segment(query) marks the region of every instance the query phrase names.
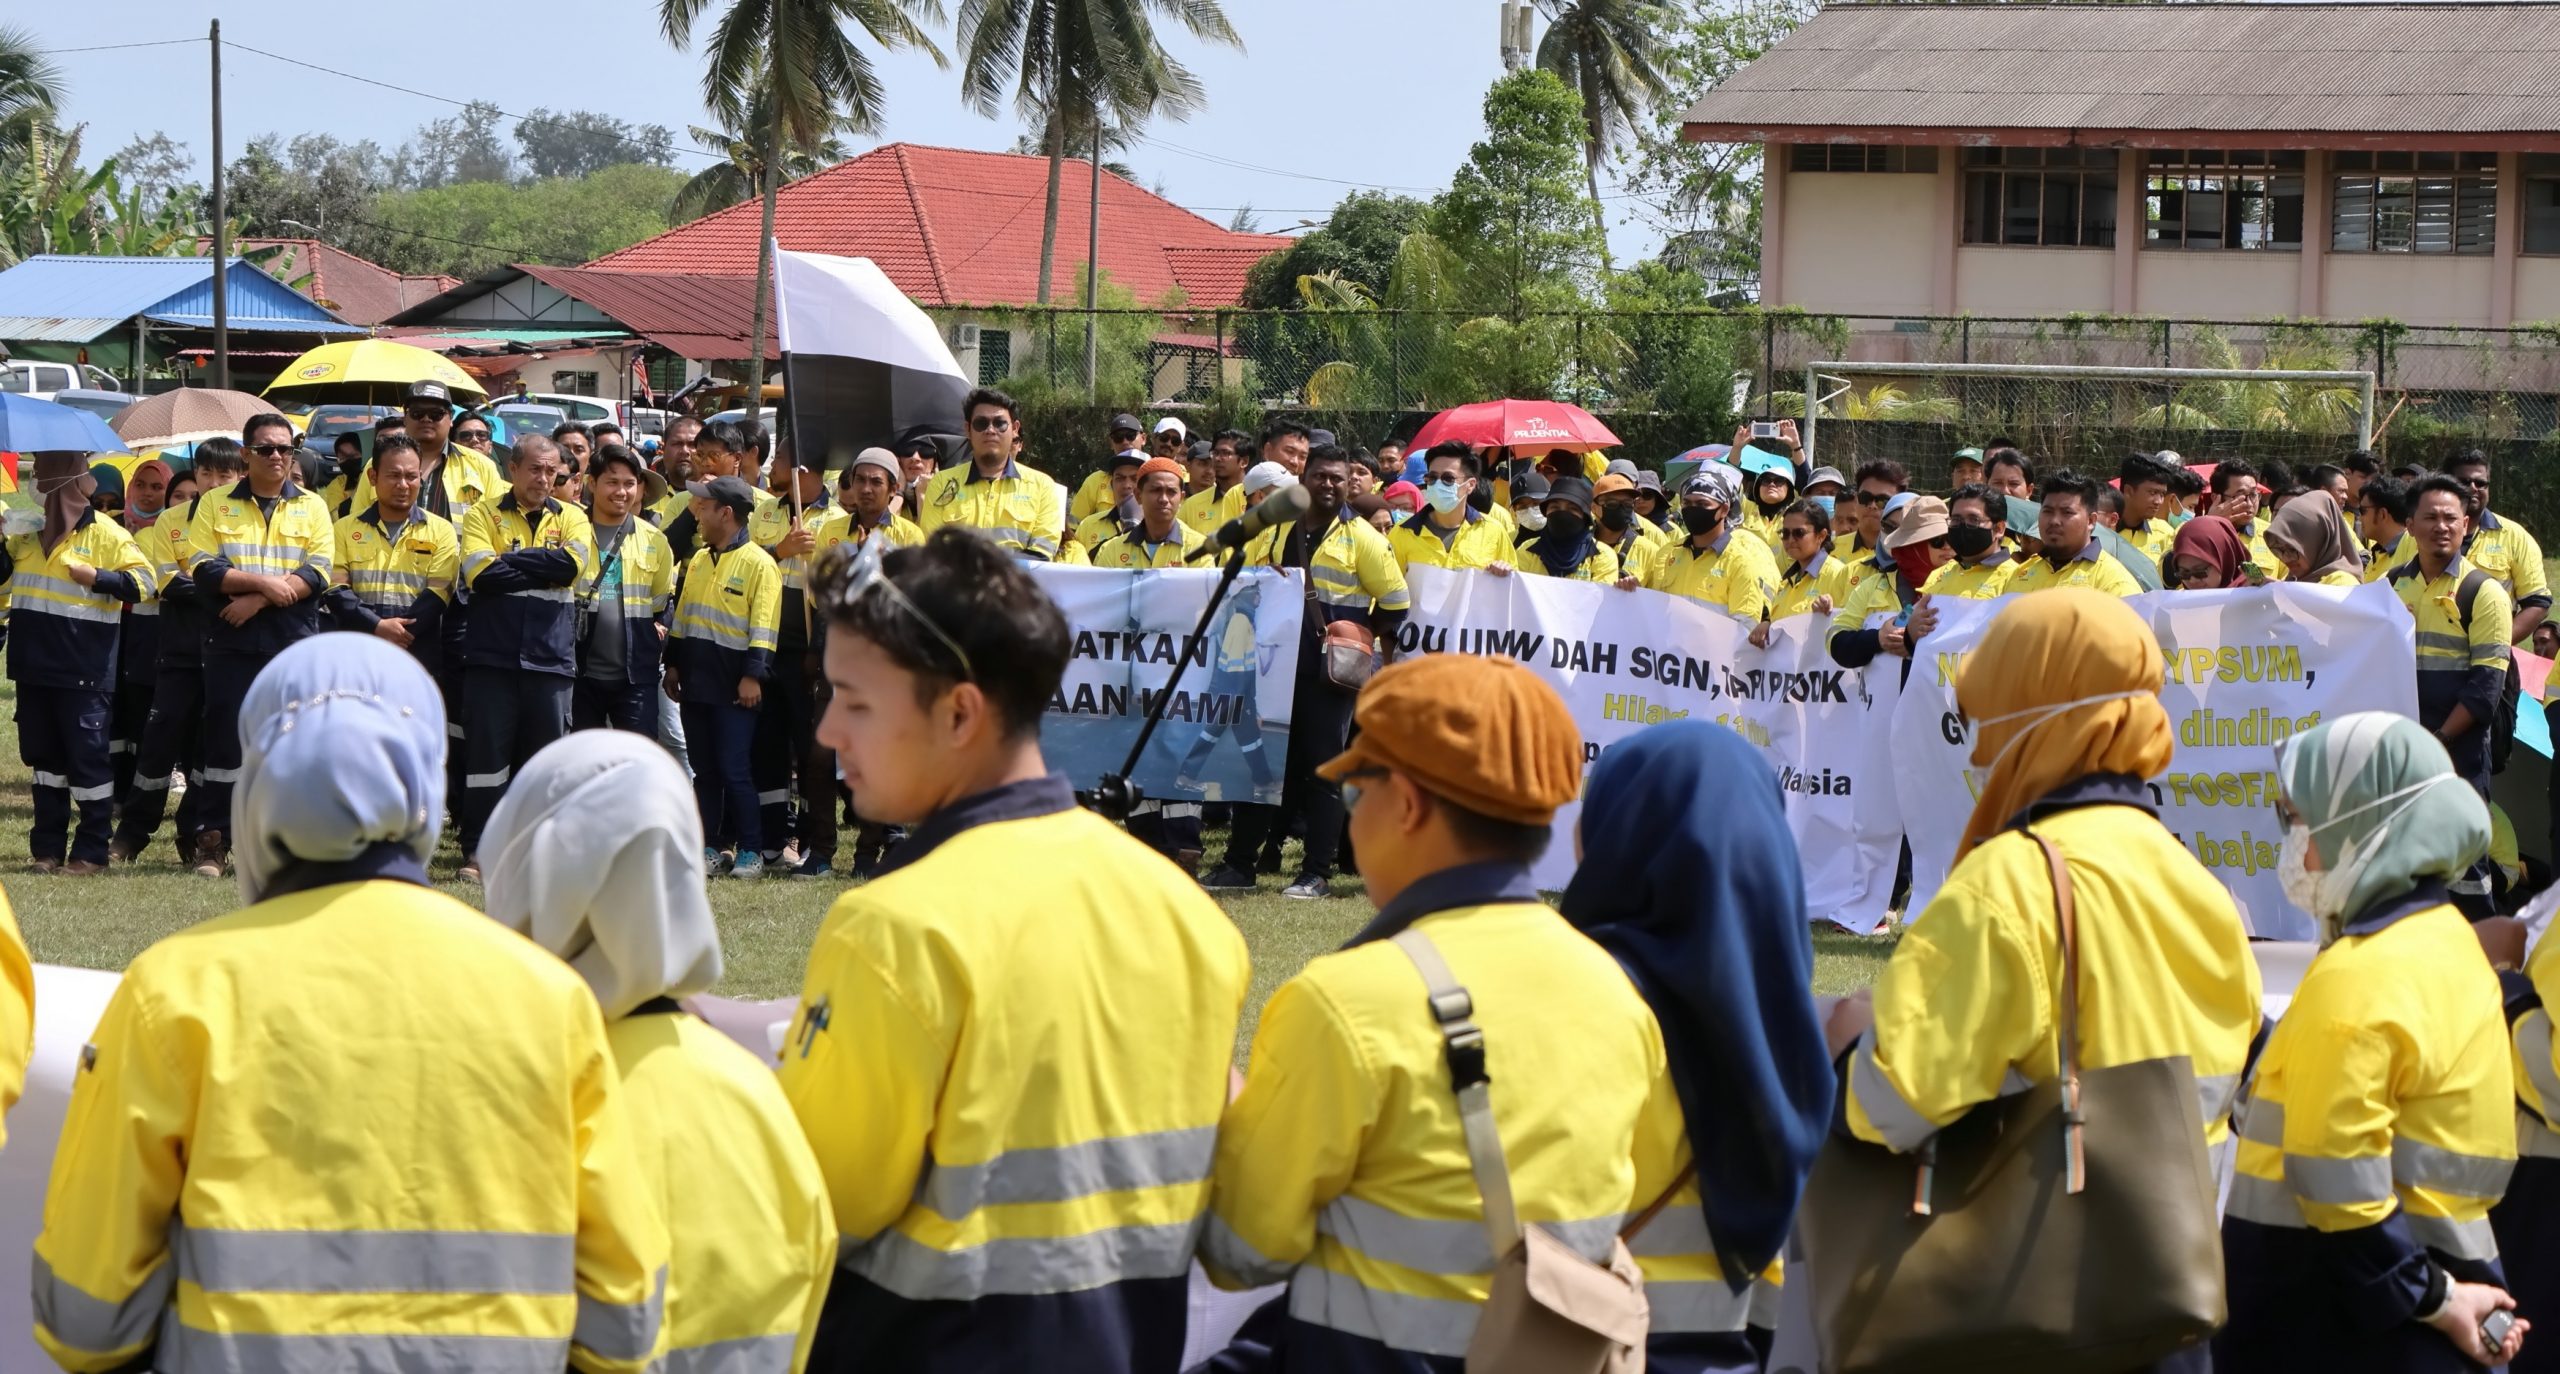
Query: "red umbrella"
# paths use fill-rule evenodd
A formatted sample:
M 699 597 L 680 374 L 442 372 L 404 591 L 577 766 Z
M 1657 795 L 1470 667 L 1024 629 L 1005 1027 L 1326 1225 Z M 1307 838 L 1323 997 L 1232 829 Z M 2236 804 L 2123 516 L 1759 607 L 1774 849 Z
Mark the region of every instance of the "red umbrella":
M 1481 448 L 1493 446 L 1584 451 L 1620 445 L 1622 441 L 1595 417 L 1578 406 L 1558 401 L 1503 399 L 1460 406 L 1435 415 L 1415 435 L 1407 448 L 1417 452 L 1451 439 Z

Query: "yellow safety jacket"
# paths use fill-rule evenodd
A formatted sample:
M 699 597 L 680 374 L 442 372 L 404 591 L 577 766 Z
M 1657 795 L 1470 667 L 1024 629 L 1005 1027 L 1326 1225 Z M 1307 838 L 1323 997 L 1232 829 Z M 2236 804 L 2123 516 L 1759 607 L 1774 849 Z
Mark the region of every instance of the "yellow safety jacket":
M 1644 580 L 1644 586 L 1722 609 L 1742 624 L 1755 624 L 1766 618 L 1778 584 L 1778 570 L 1764 540 L 1729 526 L 1703 551 L 1686 539 L 1663 544 L 1652 556 Z
M 2253 567 L 2268 580 L 2281 580 L 2287 575 L 2284 566 L 2265 543 L 2265 524 L 2255 520 L 2237 527 L 2245 542 L 2248 565 Z
M 1188 495 L 1181 505 L 1179 516 L 1182 523 L 1204 534 L 1213 533 L 1227 522 L 1241 517 L 1246 509 L 1241 481 L 1220 493 L 1214 485 L 1202 491 Z
M 32 1052 L 34 984 L 31 956 L 5 893 L 0 891 L 0 1147 L 6 1147 L 6 1113 L 22 1095 Z
M 661 1308 L 670 1240 L 638 1149 L 593 993 L 568 966 L 472 909 L 411 881 L 338 883 L 273 899 L 165 937 L 131 963 L 84 1052 L 51 1173 L 33 1271 L 35 1338 L 64 1369 L 89 1374 L 142 1360 L 168 1370 L 420 1369 L 641 1371 L 662 1353 Z
M 2313 585 L 2346 588 L 2352 588 L 2362 584 L 2363 579 L 2359 573 L 2338 569 L 2324 574 L 2313 581 Z
M 2519 1156 L 2560 1161 L 2560 1091 L 2560 1045 L 2555 1044 L 2552 1007 L 2560 1004 L 2560 941 L 2546 937 L 2535 944 L 2523 971 L 2541 1002 L 2515 1018 L 2510 1029 L 2514 1055 L 2513 1080 L 2518 1100 L 2517 1127 Z
M 2468 562 L 2498 579 L 2508 592 L 2515 613 L 2534 607 L 2551 607 L 2552 595 L 2542 551 L 2535 537 L 2522 526 L 2491 511 L 2485 511 L 2466 538 L 2463 555 Z
M 2462 613 L 2462 586 L 2474 569 L 2457 556 L 2440 576 L 2428 579 L 2421 564 L 2411 560 L 2392 571 L 2386 580 L 2413 615 L 2419 718 L 2431 731 L 2443 725 L 2456 705 L 2468 706 L 2474 723 L 2470 731 L 2447 744 L 2456 766 L 2467 777 L 2488 777 L 2490 768 L 2490 727 L 2499 708 L 2511 659 L 2512 612 L 2503 583 L 2484 575 L 2473 595 L 2469 615 Z
M 1791 565 L 1781 577 L 1771 611 L 1774 620 L 1810 613 L 1815 596 L 1829 596 L 1834 612 L 1846 605 L 1858 581 L 1856 568 L 1826 552 L 1818 555 L 1815 567 L 1809 570 L 1800 565 Z
M 2261 1019 L 2258 969 L 2230 893 L 2148 811 L 2148 793 L 2138 784 L 2089 777 L 2041 801 L 2033 828 L 2063 849 L 2074 891 L 2082 968 L 2079 999 L 2082 1063 L 2091 1069 L 2184 1056 L 2195 1075 L 2207 1145 L 2226 1139 L 2240 1072 Z M 2041 848 L 2021 832 L 1999 834 L 1968 853 L 1897 945 L 1873 992 L 1875 1024 L 1852 1053 L 1846 1083 L 1846 1122 L 1858 1138 L 1910 1152 L 1975 1105 L 2054 1077 L 2060 950 L 2050 873 Z
M 1084 546 L 1072 539 L 1061 541 L 1058 554 L 1052 561 L 1061 566 L 1091 566 L 1091 558 Z
M 118 523 L 91 508 L 48 555 L 38 534 L 13 536 L 0 543 L 5 559 L 0 585 L 9 598 L 7 668 L 11 682 L 109 692 L 116 688 L 125 607 L 150 603 L 156 596 L 149 562 L 132 536 Z M 98 574 L 93 585 L 85 588 L 69 576 L 73 562 L 86 565 Z
M 2118 534 L 2130 545 L 2151 559 L 2155 565 L 2165 569 L 2170 551 L 2174 543 L 2176 527 L 2165 519 L 2157 517 L 2131 530 L 2119 529 Z
M 1075 489 L 1067 513 L 1067 519 L 1080 526 L 1095 515 L 1107 512 L 1113 503 L 1110 493 L 1109 471 L 1106 467 L 1088 473 Z
M 847 1328 L 843 1367 L 1035 1368 L 1130 1368 L 1129 1333 L 1183 1320 L 1182 1285 L 1208 1198 L 1210 1166 L 1249 969 L 1246 947 L 1231 921 L 1186 875 L 1112 824 L 1077 807 L 1065 776 L 1053 774 L 968 797 L 923 822 L 878 878 L 839 897 L 815 938 L 801 1003 L 782 1050 L 781 1084 L 813 1146 L 844 1242 L 839 1294 L 876 1318 Z M 1078 1329 L 1089 1349 L 1053 1349 L 1050 1332 Z
M 1409 611 L 1411 602 L 1403 572 L 1385 536 L 1346 511 L 1339 514 L 1331 527 L 1314 537 L 1307 564 L 1312 594 L 1326 622 L 1341 621 L 1368 624 L 1375 613 Z M 1245 562 L 1251 566 L 1284 566 L 1290 539 L 1299 522 L 1291 521 L 1274 526 L 1247 543 Z
M 1149 543 L 1143 525 L 1108 540 L 1090 550 L 1090 565 L 1105 568 L 1176 568 L 1188 566 L 1188 556 L 1207 542 L 1206 536 L 1176 520 L 1165 542 Z
M 744 535 L 726 550 L 703 549 L 694 555 L 682 578 L 668 644 L 668 660 L 684 689 L 709 693 L 696 701 L 726 701 L 742 678 L 769 679 L 779 639 L 782 593 L 781 573 L 769 554 Z
M 2023 563 L 2002 547 L 1995 545 L 1983 561 L 1968 563 L 1961 560 L 1950 562 L 1935 570 L 1921 588 L 1922 594 L 1963 599 L 1995 599 L 2009 590 L 2008 583 Z
M 185 574 L 196 580 L 200 596 L 208 607 L 206 653 L 266 658 L 319 630 L 320 595 L 326 591 L 335 555 L 335 525 L 323 501 L 288 481 L 270 510 L 262 507 L 246 478 L 229 488 L 205 493 L 196 501 L 185 539 Z M 267 576 L 301 576 L 311 595 L 289 606 L 266 606 L 236 628 L 214 615 L 231 597 L 219 587 L 224 573 L 235 570 Z
M 660 622 L 672 608 L 677 589 L 678 569 L 669 540 L 659 528 L 636 514 L 611 555 L 604 554 L 604 536 L 596 534 L 598 569 L 589 589 L 599 608 L 607 594 L 616 595 L 625 642 L 622 681 L 627 684 L 656 683 L 662 672 L 664 640 Z M 591 645 L 580 644 L 582 675 L 592 662 Z
M 473 595 L 464 644 L 466 662 L 472 666 L 574 675 L 577 667 L 576 601 L 591 594 L 597 567 L 591 521 L 582 507 L 547 497 L 532 513 L 520 508 L 511 489 L 470 508 L 460 524 L 460 574 Z
M 2078 554 L 2058 565 L 2049 557 L 2041 555 L 2018 560 L 2000 588 L 2003 593 L 2022 594 L 2060 587 L 2084 587 L 2121 598 L 2139 594 L 2142 588 L 2129 571 L 2107 551 L 2094 534 Z
M 1386 538 L 1400 568 L 1409 569 L 1417 565 L 1455 569 L 1482 569 L 1495 562 L 1517 563 L 1514 528 L 1462 505 L 1462 521 L 1454 532 L 1445 532 L 1434 526 L 1428 509 L 1391 529 Z
M 1018 462 L 1009 462 L 997 478 L 982 478 L 973 462 L 938 471 L 919 487 L 915 517 L 920 528 L 928 535 L 946 523 L 974 528 L 1007 548 L 1041 559 L 1056 559 L 1065 523 L 1053 481 L 1044 473 Z
M 892 513 L 881 523 L 865 523 L 853 511 L 842 510 L 841 517 L 821 526 L 818 531 L 818 546 L 815 555 L 820 557 L 839 544 L 862 544 L 876 533 L 887 539 L 883 550 L 921 545 L 926 537 L 922 529 L 904 516 Z
M 511 485 L 496 461 L 464 446 L 449 444 L 446 456 L 420 494 L 420 506 L 459 525 L 465 513 L 485 499 L 507 491 Z M 360 479 L 351 487 L 343 476 L 334 480 L 323 493 L 331 514 L 361 515 L 379 503 L 370 481 Z
M 1768 546 L 1774 559 L 1781 556 L 1783 515 L 1762 515 L 1758 502 L 1747 494 L 1739 500 L 1733 521 L 1735 527 L 1761 538 Z
M 2357 916 L 2311 963 L 2257 1063 L 2244 1112 L 2228 1218 L 2265 1227 L 2336 1233 L 2397 1222 L 2409 1241 L 2456 1260 L 2491 1261 L 2498 1253 L 2486 1214 L 2502 1195 L 2518 1153 L 2514 1111 L 2518 1091 L 2498 979 L 2442 884 L 2432 882 Z
M 1694 1176 L 1681 1182 L 1654 1220 L 1626 1244 L 1644 1277 L 1654 1338 L 1742 1331 L 1746 1326 L 1775 1327 L 1784 1280 L 1784 1259 L 1776 1259 L 1739 1295 L 1728 1284 L 1708 1226 L 1700 1187 Z M 1648 1099 L 1636 1139 L 1634 1159 L 1639 1177 L 1649 1182 L 1677 1177 L 1691 1159 L 1686 1118 L 1667 1072 Z M 1640 1190 L 1634 1201 L 1636 1209 L 1649 1205 L 1660 1189 L 1657 1183 L 1650 1192 Z
M 1116 506 L 1108 506 L 1077 523 L 1070 540 L 1083 549 L 1088 558 L 1106 542 L 1119 536 L 1129 528 L 1121 522 Z
M 1620 578 L 1632 577 L 1642 581 L 1654 555 L 1671 541 L 1670 536 L 1639 516 L 1618 544 L 1609 544 L 1606 539 L 1606 531 L 1599 527 L 1595 512 L 1594 539 L 1601 547 L 1610 549 L 1617 556 Z
M 1657 1154 L 1658 1176 L 1640 1175 L 1635 1147 L 1650 1096 L 1671 1091 L 1659 1027 L 1616 960 L 1540 902 L 1525 869 L 1484 863 L 1427 876 L 1382 910 L 1349 948 L 1316 958 L 1272 996 L 1256 1030 L 1242 1093 L 1225 1112 L 1201 1257 L 1214 1281 L 1228 1289 L 1288 1280 L 1292 1367 L 1325 1368 L 1359 1368 L 1332 1343 L 1350 1337 L 1416 1355 L 1463 1356 L 1494 1269 L 1439 1026 L 1416 968 L 1388 937 L 1406 927 L 1426 933 L 1472 1001 L 1518 1216 L 1594 1259 L 1606 1259 L 1622 1219 L 1668 1187 L 1678 1160 Z
M 770 1068 L 724 1034 L 668 1004 L 662 1011 L 629 1014 L 608 1028 L 626 1109 L 646 1172 L 657 1188 L 672 1247 L 665 1296 L 666 1370 L 716 1369 L 746 1374 L 798 1374 L 804 1367 L 837 1256 L 837 1231 L 816 1160 Z
M 1571 580 L 1613 584 L 1622 576 L 1618 555 L 1594 537 L 1590 552 L 1566 577 Z M 1551 575 L 1545 563 L 1528 543 L 1516 545 L 1515 567 L 1521 572 L 1542 576 Z
M 399 528 L 385 529 L 374 518 L 379 506 L 361 515 L 351 515 L 336 523 L 337 559 L 333 576 L 379 619 L 408 617 L 421 596 L 430 596 L 447 605 L 451 604 L 460 559 L 458 534 L 453 523 L 422 508 L 413 508 L 411 520 Z
M 2389 548 L 2384 548 L 2378 545 L 2370 547 L 2362 579 L 2366 584 L 2384 579 L 2397 567 L 2412 560 L 2415 555 L 2415 539 L 2404 531 Z

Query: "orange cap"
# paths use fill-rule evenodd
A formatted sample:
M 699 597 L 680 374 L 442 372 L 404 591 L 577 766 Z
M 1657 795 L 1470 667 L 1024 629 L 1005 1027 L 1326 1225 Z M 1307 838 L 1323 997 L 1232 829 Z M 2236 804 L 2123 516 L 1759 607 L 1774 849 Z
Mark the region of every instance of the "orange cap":
M 1138 481 L 1142 484 L 1147 476 L 1156 473 L 1168 473 L 1176 477 L 1178 481 L 1187 481 L 1188 475 L 1181 462 L 1161 456 L 1149 459 L 1138 468 Z
M 1332 782 L 1367 768 L 1404 772 L 1427 790 L 1475 813 L 1520 824 L 1543 825 L 1552 822 L 1555 811 L 1578 795 L 1584 764 L 1583 742 L 1568 710 L 1554 691 L 1526 667 L 1510 657 L 1437 653 L 1399 662 L 1378 672 L 1360 694 L 1354 713 L 1360 731 L 1347 751 L 1319 767 L 1319 775 Z
M 1621 492 L 1632 492 L 1638 490 L 1637 483 L 1623 474 L 1612 473 L 1603 475 L 1593 487 L 1593 496 L 1595 500 L 1610 494 Z

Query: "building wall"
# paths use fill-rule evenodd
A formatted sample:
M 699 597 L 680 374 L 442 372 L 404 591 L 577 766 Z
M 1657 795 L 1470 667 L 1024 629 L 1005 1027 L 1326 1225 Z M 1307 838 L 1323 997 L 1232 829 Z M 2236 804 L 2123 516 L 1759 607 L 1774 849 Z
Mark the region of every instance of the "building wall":
M 2560 320 L 2560 257 L 2518 257 L 2516 264 L 2515 305 L 2513 319 L 2520 324 Z
M 1824 313 L 1934 314 L 1933 271 L 1950 229 L 1938 220 L 1937 178 L 1929 175 L 1787 172 L 1783 208 L 1785 303 Z
M 2300 254 L 2292 252 L 2219 252 L 2158 250 L 2139 253 L 2135 268 L 2135 313 L 2174 318 L 2245 319 L 2300 315 Z
M 2396 254 L 2332 254 L 2327 258 L 2324 314 L 2331 318 L 2350 320 L 2382 317 L 2419 325 L 2488 325 L 2491 321 L 2493 263 L 2491 257 Z
M 1956 252 L 1956 307 L 1959 312 L 1995 316 L 2055 315 L 2074 312 L 2105 313 L 2112 311 L 2114 265 L 2112 252 L 2104 249 L 1967 247 Z

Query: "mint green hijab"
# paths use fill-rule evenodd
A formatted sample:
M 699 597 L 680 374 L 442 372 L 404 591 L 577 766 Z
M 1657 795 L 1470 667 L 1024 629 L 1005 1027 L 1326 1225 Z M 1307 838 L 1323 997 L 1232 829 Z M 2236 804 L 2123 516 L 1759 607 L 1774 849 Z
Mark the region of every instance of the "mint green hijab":
M 2305 822 L 2326 870 L 2345 880 L 2354 873 L 2339 919 L 2344 925 L 2381 902 L 2406 894 L 2424 880 L 2455 881 L 2486 852 L 2492 828 L 2487 807 L 2475 789 L 2456 773 L 2441 743 L 2413 719 L 2393 712 L 2362 712 L 2327 721 L 2278 748 L 2277 773 L 2283 795 Z

